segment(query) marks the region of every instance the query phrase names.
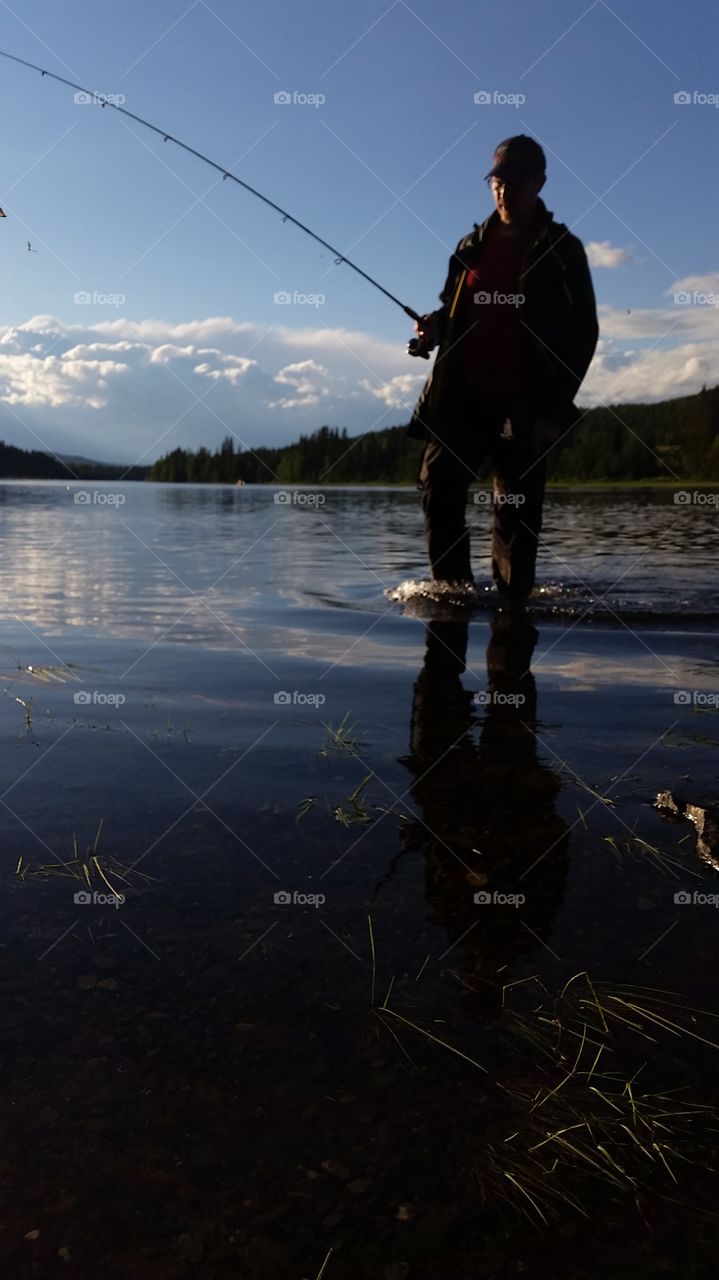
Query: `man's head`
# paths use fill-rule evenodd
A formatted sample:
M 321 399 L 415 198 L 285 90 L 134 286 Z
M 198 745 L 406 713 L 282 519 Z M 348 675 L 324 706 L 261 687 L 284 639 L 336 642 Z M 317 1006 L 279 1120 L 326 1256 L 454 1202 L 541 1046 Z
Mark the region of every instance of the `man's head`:
M 500 219 L 505 225 L 521 227 L 530 225 L 533 220 L 538 195 L 545 182 L 546 159 L 542 147 L 528 135 L 517 135 L 500 142 L 494 152 L 492 167 L 485 178 L 489 183 Z

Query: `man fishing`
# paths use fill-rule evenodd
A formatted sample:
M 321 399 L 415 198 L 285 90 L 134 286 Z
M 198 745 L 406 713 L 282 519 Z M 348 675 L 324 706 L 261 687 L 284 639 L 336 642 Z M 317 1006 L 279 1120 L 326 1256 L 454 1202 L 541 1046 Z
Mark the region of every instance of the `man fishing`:
M 419 476 L 427 546 L 433 579 L 473 586 L 465 512 L 468 489 L 484 459 L 490 461 L 493 475 L 492 577 L 502 600 L 523 605 L 533 588 L 545 484 L 547 451 L 582 417 L 573 402 L 595 351 L 598 335 L 595 295 L 583 244 L 562 224 L 556 222 L 539 195 L 546 180 L 544 151 L 534 139 L 520 134 L 498 144 L 487 176 L 496 210 L 459 243 L 452 256 L 439 310 L 419 317 L 409 354 L 424 355 L 439 345 L 434 367 L 418 399 L 408 431 L 409 436 L 426 440 Z

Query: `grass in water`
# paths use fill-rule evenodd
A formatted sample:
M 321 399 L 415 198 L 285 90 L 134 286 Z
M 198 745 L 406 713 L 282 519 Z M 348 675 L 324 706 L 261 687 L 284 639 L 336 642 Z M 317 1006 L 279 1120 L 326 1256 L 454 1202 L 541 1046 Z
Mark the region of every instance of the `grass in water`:
M 349 722 L 351 713 L 348 709 L 336 728 L 329 722 L 322 722 L 326 735 L 324 742 L 318 753 L 321 757 L 327 757 L 330 751 L 345 752 L 349 754 L 360 754 L 362 749 L 368 744 L 362 739 L 355 736 L 357 725 Z
M 34 878 L 45 879 L 52 877 L 68 877 L 83 883 L 88 890 L 99 890 L 102 886 L 113 894 L 120 896 L 124 891 L 118 887 L 118 881 L 128 888 L 132 888 L 131 875 L 148 882 L 152 877 L 128 867 L 113 856 L 99 853 L 99 846 L 103 823 L 102 819 L 98 825 L 93 844 L 84 850 L 79 849 L 76 836 L 73 832 L 73 857 L 65 862 L 60 859 L 54 862 L 32 866 L 21 854 L 16 865 L 15 875 L 23 882 Z
M 716 1115 L 712 1107 L 687 1097 L 687 1085 L 656 1091 L 640 1081 L 647 1062 L 631 1073 L 619 1069 L 620 1039 L 638 1037 L 653 1048 L 660 1038 L 694 1039 L 711 1048 L 719 1048 L 719 1030 L 710 1026 L 719 1016 L 691 1008 L 677 993 L 627 985 L 593 983 L 587 973 L 579 973 L 568 982 L 555 1000 L 542 998 L 526 1011 L 515 1010 L 503 999 L 505 1029 L 516 1042 L 526 1043 L 550 1065 L 542 1070 L 543 1082 L 537 1089 L 537 1070 L 510 1085 L 500 1085 L 514 1111 L 511 1130 L 504 1140 L 491 1142 L 472 1172 L 485 1198 L 497 1196 L 536 1224 L 548 1224 L 568 1209 L 588 1218 L 598 1189 L 634 1201 L 641 1210 L 641 1196 L 654 1193 L 677 1205 L 673 1196 L 683 1164 L 715 1171 L 705 1160 Z M 525 990 L 531 1000 L 540 984 L 533 989 Z
M 348 798 L 349 809 L 345 810 L 341 805 L 337 805 L 334 810 L 334 818 L 347 827 L 354 825 L 365 825 L 371 823 L 372 819 L 367 810 L 360 802 L 361 792 L 370 780 L 373 774 L 368 774 Z

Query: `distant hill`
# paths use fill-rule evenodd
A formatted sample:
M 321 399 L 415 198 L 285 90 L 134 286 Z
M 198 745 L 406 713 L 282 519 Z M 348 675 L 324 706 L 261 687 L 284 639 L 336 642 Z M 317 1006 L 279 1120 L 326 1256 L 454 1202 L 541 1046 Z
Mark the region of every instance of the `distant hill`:
M 45 451 L 27 451 L 0 441 L 0 478 L 27 479 L 83 479 L 112 480 L 122 478 L 134 480 L 146 479 L 149 467 L 132 467 L 128 469 L 125 465 L 106 463 L 78 456 L 53 455 Z
M 548 454 L 548 478 L 555 481 L 712 480 L 719 480 L 719 386 L 693 395 L 651 404 L 621 404 L 588 410 L 582 421 L 567 436 L 561 447 Z M 216 451 L 176 449 L 155 463 L 149 470 L 150 480 L 175 482 L 316 484 L 349 483 L 416 483 L 422 443 L 408 439 L 404 425 L 349 438 L 346 430 L 323 425 L 317 432 L 285 447 L 236 450 L 231 436 Z

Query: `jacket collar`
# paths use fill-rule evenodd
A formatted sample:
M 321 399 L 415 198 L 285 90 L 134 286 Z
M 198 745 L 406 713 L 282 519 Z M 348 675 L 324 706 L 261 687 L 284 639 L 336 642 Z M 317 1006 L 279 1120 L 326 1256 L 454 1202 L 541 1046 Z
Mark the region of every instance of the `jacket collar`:
M 535 233 L 533 244 L 537 243 L 547 232 L 548 227 L 553 221 L 553 213 L 548 210 L 543 200 L 538 196 L 534 229 Z M 500 221 L 498 211 L 494 210 L 481 224 L 474 224 L 474 230 L 470 236 L 470 247 L 474 248 L 480 245 L 488 231 L 496 226 Z

